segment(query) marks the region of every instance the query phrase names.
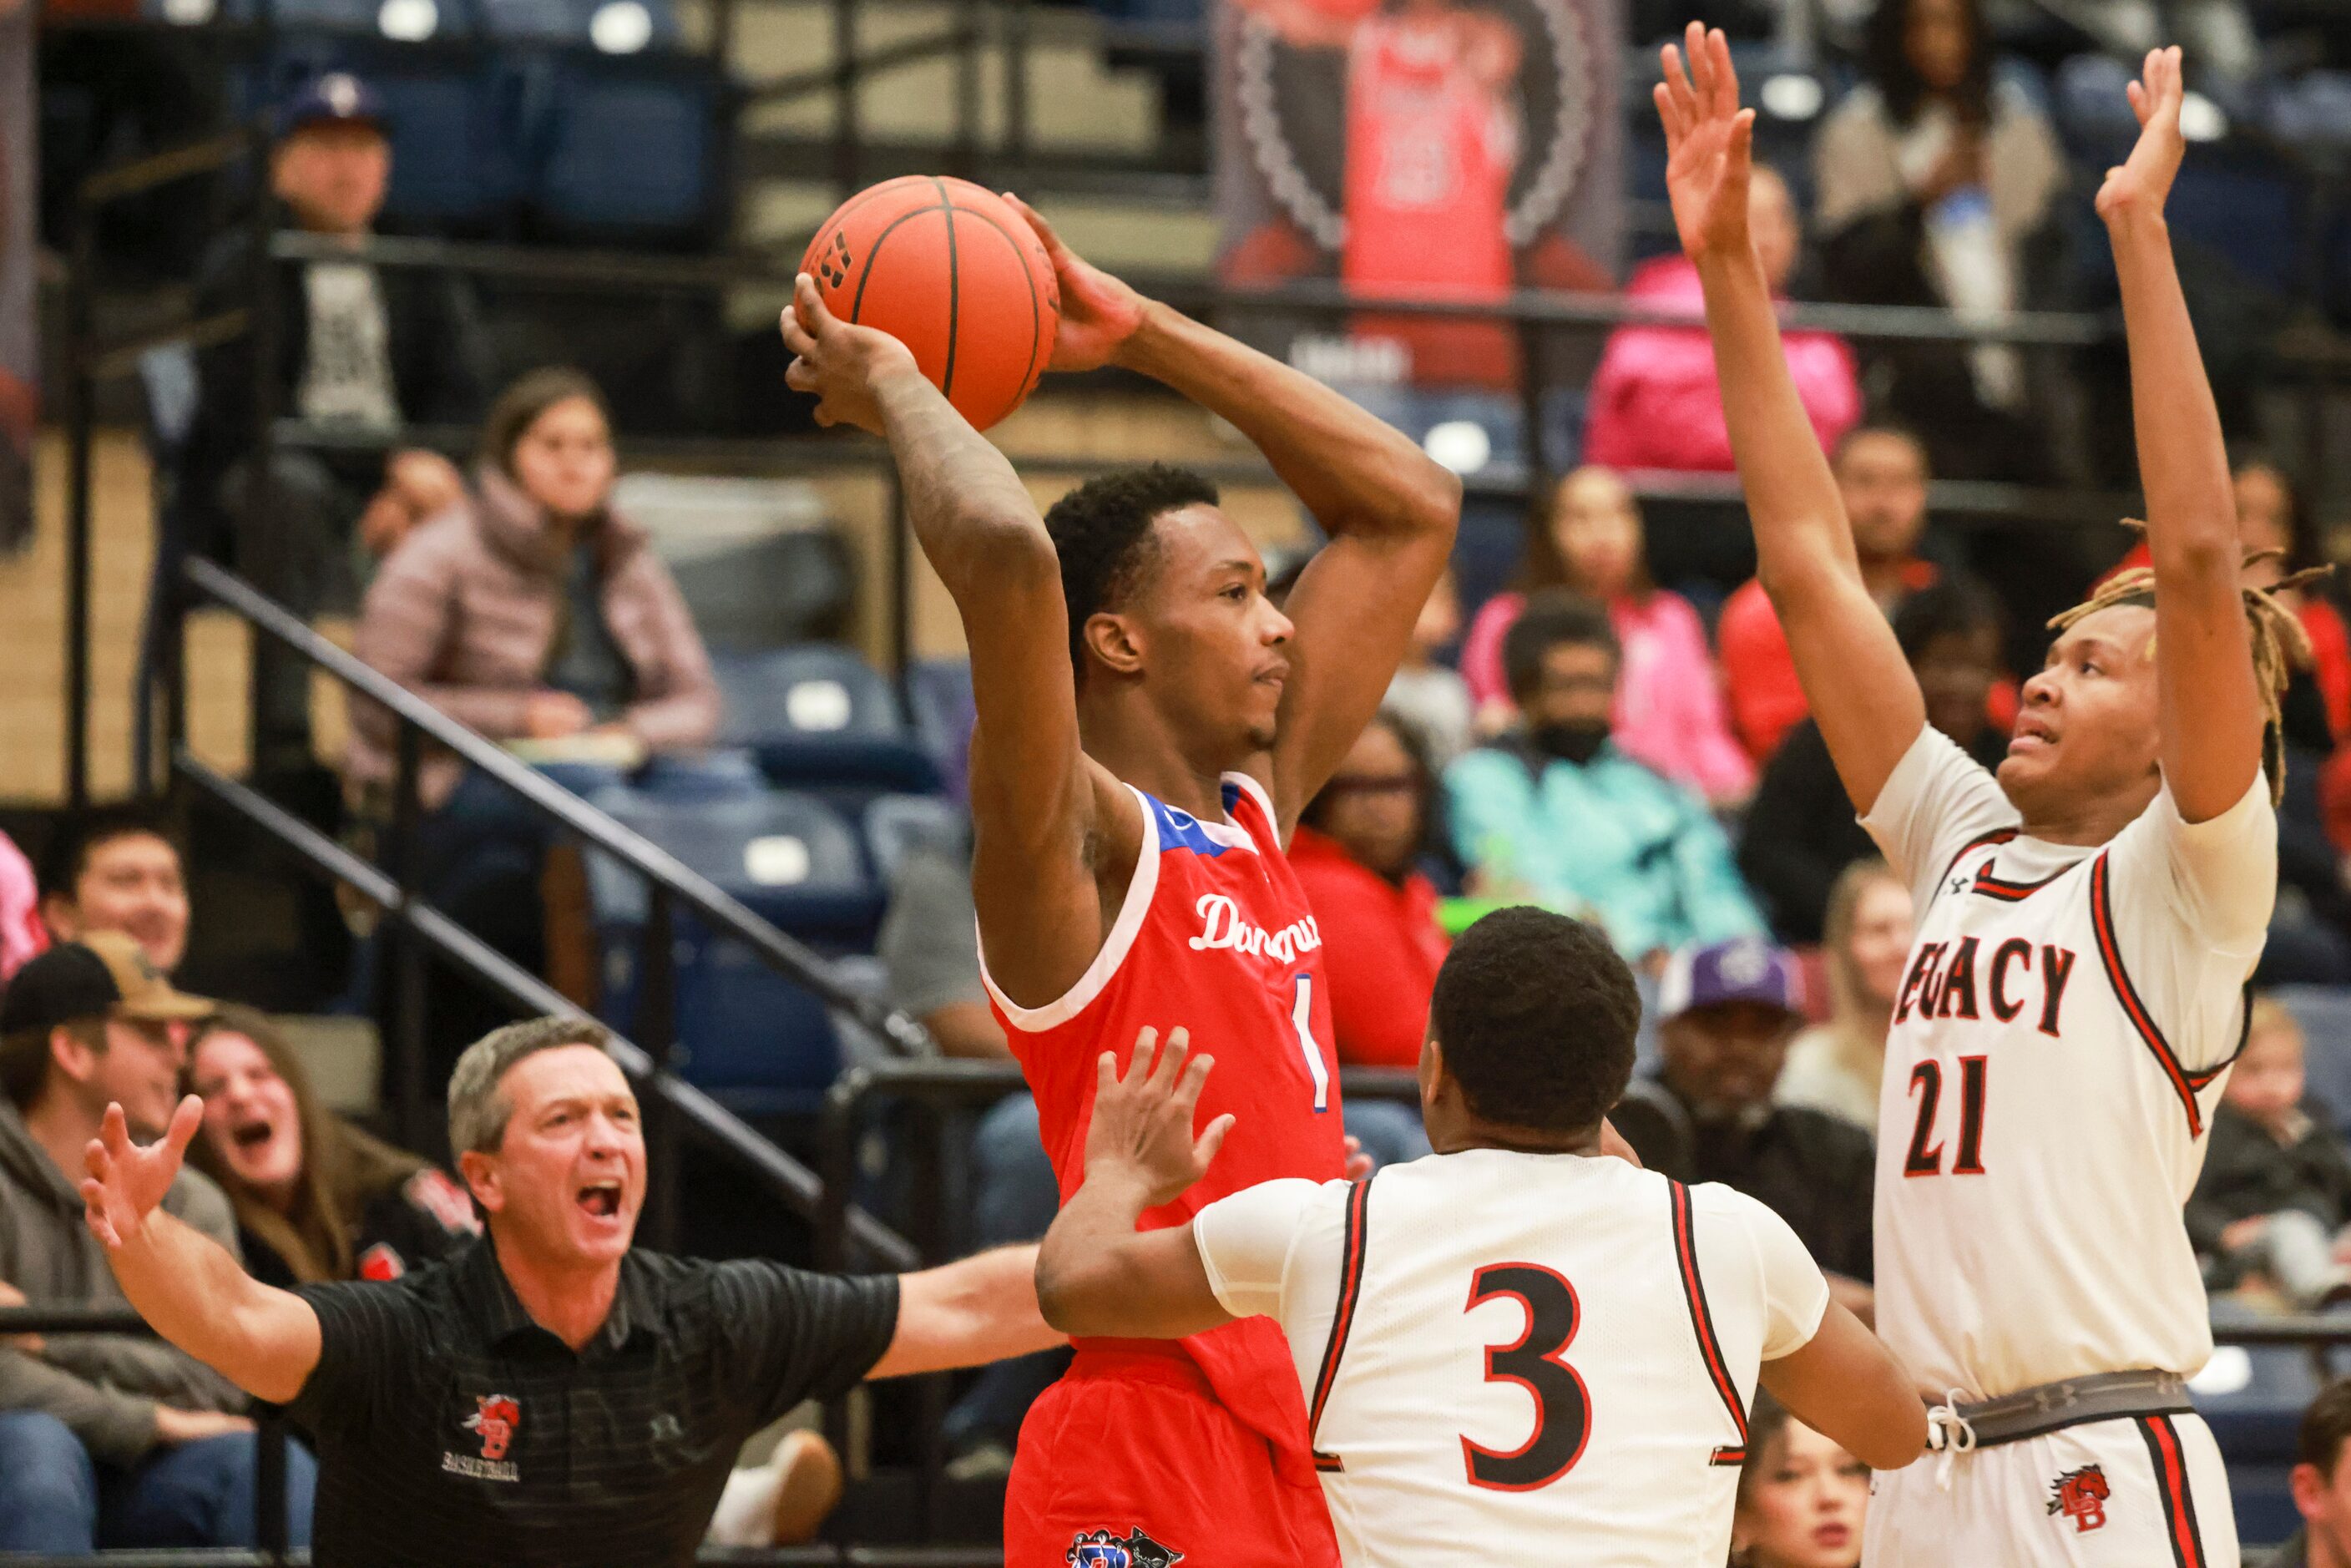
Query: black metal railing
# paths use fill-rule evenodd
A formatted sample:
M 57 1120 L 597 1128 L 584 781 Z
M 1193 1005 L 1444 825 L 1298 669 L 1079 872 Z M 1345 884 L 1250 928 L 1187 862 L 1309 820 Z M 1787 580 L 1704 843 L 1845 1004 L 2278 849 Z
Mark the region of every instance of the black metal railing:
M 190 559 L 182 578 L 193 594 L 219 605 L 389 714 L 398 727 L 390 868 L 370 862 L 251 788 L 205 765 L 173 734 L 172 770 L 293 852 L 308 869 L 340 882 L 381 909 L 398 935 L 389 956 L 394 1002 L 388 1042 L 397 1061 L 397 1108 L 403 1134 L 415 1141 L 427 1113 L 423 1079 L 425 962 L 434 953 L 526 1011 L 585 1016 L 580 1008 L 433 907 L 417 884 L 418 773 L 426 743 L 444 748 L 528 807 L 539 818 L 646 880 L 650 911 L 641 937 L 643 982 L 635 1040 L 615 1040 L 615 1056 L 655 1100 L 648 1128 L 653 1169 L 668 1172 L 653 1216 L 653 1235 L 665 1246 L 677 1238 L 675 1132 L 687 1129 L 742 1162 L 792 1208 L 813 1218 L 821 1205 L 821 1182 L 812 1172 L 673 1071 L 674 917 L 684 909 L 896 1051 L 920 1055 L 933 1049 L 919 1022 L 842 984 L 830 965 L 687 866 L 324 638 L 242 580 L 211 562 Z M 856 1245 L 889 1268 L 904 1267 L 913 1255 L 902 1239 L 862 1210 L 849 1222 Z

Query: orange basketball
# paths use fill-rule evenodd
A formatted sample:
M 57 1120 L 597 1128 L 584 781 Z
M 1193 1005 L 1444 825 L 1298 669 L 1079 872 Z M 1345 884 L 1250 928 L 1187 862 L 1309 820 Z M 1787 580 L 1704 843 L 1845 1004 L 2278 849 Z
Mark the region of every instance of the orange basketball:
M 909 175 L 877 184 L 849 199 L 824 222 L 802 260 L 831 311 L 846 320 L 880 328 L 906 343 L 925 375 L 976 428 L 986 429 L 1012 413 L 1037 385 L 1052 350 L 1061 314 L 1057 279 L 1044 246 L 1028 223 L 1002 198 L 965 180 Z

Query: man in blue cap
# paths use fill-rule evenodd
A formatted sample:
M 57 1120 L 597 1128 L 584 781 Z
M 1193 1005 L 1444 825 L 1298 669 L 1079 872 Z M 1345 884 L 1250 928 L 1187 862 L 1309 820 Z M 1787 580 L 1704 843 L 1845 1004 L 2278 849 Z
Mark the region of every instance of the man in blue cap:
M 352 545 L 355 531 L 380 556 L 414 522 L 456 501 L 463 490 L 457 469 L 440 453 L 395 445 L 340 452 L 280 448 L 272 453 L 266 493 L 251 460 L 256 388 L 256 332 L 242 333 L 204 351 L 199 360 L 200 394 L 182 477 L 200 553 L 226 555 L 239 571 L 301 616 L 354 612 L 360 589 Z M 469 298 L 454 276 L 415 268 L 377 268 L 357 258 L 280 264 L 271 295 L 276 335 L 274 406 L 280 415 L 391 441 L 406 424 L 469 422 L 479 413 L 487 371 L 482 334 Z M 281 109 L 268 170 L 279 225 L 360 246 L 372 235 L 392 168 L 384 102 L 365 81 L 347 72 L 328 72 L 303 84 Z M 256 754 L 265 767 L 299 761 L 308 752 L 308 674 L 303 665 L 266 641 L 256 650 L 262 724 Z M 198 285 L 198 315 L 246 308 L 253 299 L 252 228 L 237 224 L 214 249 Z
M 1660 1062 L 1654 1073 L 1635 1079 L 1611 1116 L 1646 1166 L 1687 1183 L 1720 1182 L 1760 1200 L 1786 1220 L 1825 1270 L 1839 1299 L 1865 1315 L 1869 1301 L 1874 1148 L 1871 1134 L 1825 1112 L 1773 1103 L 1772 1095 L 1789 1043 L 1803 1023 L 1802 980 L 1793 956 L 1760 939 L 1742 938 L 1682 949 L 1667 965 L 1658 995 Z

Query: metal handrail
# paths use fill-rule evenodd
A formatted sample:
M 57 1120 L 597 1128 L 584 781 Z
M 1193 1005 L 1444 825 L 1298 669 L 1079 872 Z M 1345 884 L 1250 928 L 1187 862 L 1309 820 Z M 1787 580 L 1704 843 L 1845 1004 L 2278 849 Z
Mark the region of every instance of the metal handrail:
M 239 577 L 205 559 L 191 557 L 183 563 L 184 580 L 393 714 L 402 725 L 420 731 L 531 805 L 535 810 L 671 893 L 712 925 L 751 947 L 762 959 L 884 1040 L 891 1048 L 907 1055 L 926 1055 L 935 1048 L 925 1029 L 909 1015 L 859 994 L 838 980 L 821 957 L 767 923 L 729 894 L 652 842 L 530 768 L 322 636 Z
M 287 261 L 357 260 L 385 267 L 442 268 L 475 276 L 601 288 L 622 287 L 685 291 L 762 285 L 789 286 L 795 277 L 797 246 L 783 242 L 766 254 L 686 257 L 379 235 L 356 243 L 283 228 L 272 234 L 270 255 Z M 1127 280 L 1144 293 L 1186 308 L 1229 309 L 1252 314 L 1303 313 L 1330 316 L 1362 312 L 1589 329 L 1630 326 L 1703 325 L 1703 316 L 1609 294 L 1519 289 L 1489 300 L 1410 298 L 1354 290 L 1335 280 L 1303 279 L 1273 286 L 1238 287 L 1182 275 L 1128 274 Z M 1790 330 L 1823 330 L 1861 340 L 2080 347 L 2119 340 L 2119 312 L 2011 311 L 1973 321 L 1936 307 L 1792 303 L 1782 308 L 1782 324 Z

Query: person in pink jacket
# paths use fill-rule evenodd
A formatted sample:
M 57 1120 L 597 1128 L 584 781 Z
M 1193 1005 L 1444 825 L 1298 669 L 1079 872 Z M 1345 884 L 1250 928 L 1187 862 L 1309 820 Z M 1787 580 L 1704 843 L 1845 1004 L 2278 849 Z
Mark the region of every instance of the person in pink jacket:
M 1695 266 L 1678 253 L 1643 264 L 1624 290 L 1626 300 L 1658 308 L 1688 310 L 1690 326 L 1625 326 L 1611 334 L 1590 391 L 1584 458 L 1616 469 L 1729 473 L 1733 466 L 1710 341 L 1703 324 L 1703 299 Z M 1784 336 L 1787 358 L 1801 399 L 1824 449 L 1832 450 L 1863 413 L 1855 355 L 1841 337 L 1820 331 L 1792 331 Z M 1774 292 L 1782 292 L 1797 259 L 1802 235 L 1787 187 L 1775 172 L 1758 166 L 1750 190 L 1750 228 Z
M 1652 585 L 1646 568 L 1643 522 L 1631 490 L 1618 473 L 1589 465 L 1565 476 L 1554 491 L 1547 528 L 1531 532 L 1514 590 L 1489 599 L 1474 620 L 1463 647 L 1459 668 L 1478 706 L 1481 728 L 1499 728 L 1514 716 L 1502 664 L 1502 641 L 1533 591 L 1564 588 L 1606 603 L 1623 653 L 1612 737 L 1619 749 L 1720 808 L 1742 803 L 1754 789 L 1755 768 L 1729 729 L 1719 676 L 1699 617 L 1685 598 Z

